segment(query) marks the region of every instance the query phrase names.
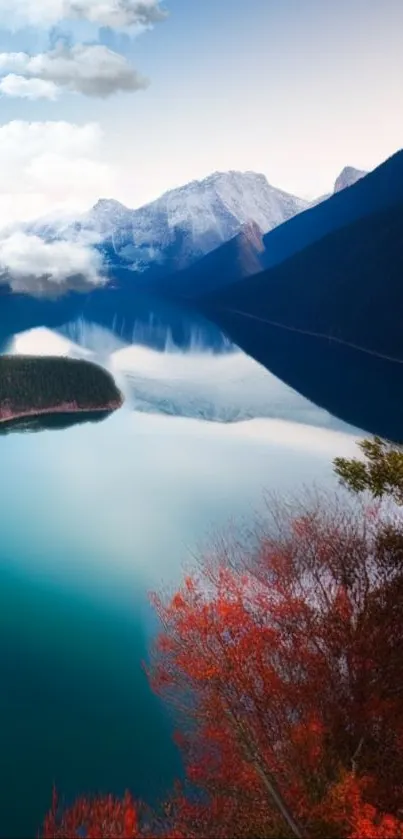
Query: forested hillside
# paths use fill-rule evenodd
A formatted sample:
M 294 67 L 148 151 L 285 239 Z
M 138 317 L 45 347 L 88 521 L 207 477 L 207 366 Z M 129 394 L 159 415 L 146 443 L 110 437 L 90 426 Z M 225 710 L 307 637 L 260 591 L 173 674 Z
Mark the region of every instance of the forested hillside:
M 8 420 L 22 414 L 32 414 L 44 412 L 111 410 L 118 408 L 122 403 L 122 397 L 111 375 L 102 368 L 90 362 L 60 357 L 4 356 L 0 358 L 0 421 Z

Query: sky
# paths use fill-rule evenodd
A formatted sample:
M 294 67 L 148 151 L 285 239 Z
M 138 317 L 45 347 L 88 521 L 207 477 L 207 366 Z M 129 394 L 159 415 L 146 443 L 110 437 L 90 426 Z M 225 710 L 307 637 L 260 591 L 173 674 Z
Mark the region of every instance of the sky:
M 303 197 L 314 197 L 328 192 L 345 164 L 371 170 L 403 145 L 403 0 L 203 0 L 26 0 L 0 0 L 0 225 L 65 210 L 76 212 L 89 208 L 99 197 L 114 198 L 136 208 L 170 189 L 218 170 L 250 170 L 264 173 L 271 184 Z

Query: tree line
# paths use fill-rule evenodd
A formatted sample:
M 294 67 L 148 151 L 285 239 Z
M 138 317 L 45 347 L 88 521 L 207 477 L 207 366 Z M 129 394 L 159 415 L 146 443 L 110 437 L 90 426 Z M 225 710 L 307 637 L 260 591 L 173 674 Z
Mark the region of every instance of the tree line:
M 105 370 L 95 364 L 82 360 L 76 360 L 65 357 L 1 356 L 0 361 L 0 418 L 4 408 L 16 412 L 27 410 L 42 410 L 73 402 L 80 409 L 88 409 L 106 406 L 112 402 L 121 403 L 121 396 L 111 375 Z

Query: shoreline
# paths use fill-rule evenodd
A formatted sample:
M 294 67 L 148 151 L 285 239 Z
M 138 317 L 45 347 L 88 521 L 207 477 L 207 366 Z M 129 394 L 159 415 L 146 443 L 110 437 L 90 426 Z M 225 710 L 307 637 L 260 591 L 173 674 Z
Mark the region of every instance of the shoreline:
M 55 407 L 39 409 L 29 409 L 4 416 L 0 406 L 0 424 L 4 424 L 11 423 L 16 420 L 47 415 L 73 414 L 88 413 L 111 413 L 117 410 L 123 406 L 125 400 L 108 403 L 107 407 L 93 407 L 89 406 L 85 407 L 79 407 L 71 403 L 64 403 Z

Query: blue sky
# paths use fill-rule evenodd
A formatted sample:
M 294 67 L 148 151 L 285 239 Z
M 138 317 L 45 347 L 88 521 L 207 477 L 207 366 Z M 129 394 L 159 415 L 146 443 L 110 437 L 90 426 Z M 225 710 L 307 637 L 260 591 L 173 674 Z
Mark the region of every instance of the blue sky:
M 0 87 L 1 94 L 0 165 L 4 173 L 0 186 L 0 221 L 34 216 L 56 209 L 83 209 L 102 196 L 117 198 L 134 207 L 158 196 L 162 191 L 218 170 L 234 169 L 262 171 L 274 185 L 303 196 L 317 196 L 329 190 L 340 170 L 347 164 L 371 169 L 403 145 L 403 51 L 400 46 L 403 29 L 403 0 L 213 0 L 165 0 L 168 16 L 145 31 L 118 15 L 121 0 L 83 0 L 81 17 L 61 14 L 73 0 L 0 0 Z M 156 0 L 144 0 L 148 10 L 159 5 Z

